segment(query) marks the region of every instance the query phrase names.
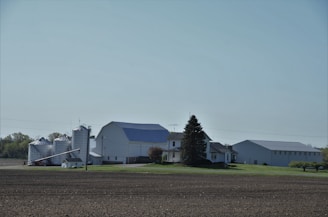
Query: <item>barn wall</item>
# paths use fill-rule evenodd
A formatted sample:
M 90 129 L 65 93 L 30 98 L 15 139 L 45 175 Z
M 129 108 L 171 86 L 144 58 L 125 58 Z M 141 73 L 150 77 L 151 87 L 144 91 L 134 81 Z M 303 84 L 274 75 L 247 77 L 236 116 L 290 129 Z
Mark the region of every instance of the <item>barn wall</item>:
M 317 152 L 310 152 L 290 151 L 272 151 L 272 165 L 279 166 L 288 166 L 288 164 L 292 161 L 297 161 L 316 162 L 322 162 L 322 157 L 321 153 Z
M 263 147 L 253 143 L 249 141 L 244 141 L 233 145 L 233 149 L 238 152 L 237 158 L 237 162 L 241 163 L 254 164 L 263 164 L 265 163 L 271 165 L 271 154 L 270 150 L 263 148 Z
M 110 124 L 104 127 L 103 127 L 100 133 L 97 137 L 96 141 L 96 145 L 95 152 L 102 155 L 103 157 L 103 161 L 120 162 L 125 162 L 127 155 L 128 145 L 127 147 L 128 141 L 122 129 L 114 124 Z

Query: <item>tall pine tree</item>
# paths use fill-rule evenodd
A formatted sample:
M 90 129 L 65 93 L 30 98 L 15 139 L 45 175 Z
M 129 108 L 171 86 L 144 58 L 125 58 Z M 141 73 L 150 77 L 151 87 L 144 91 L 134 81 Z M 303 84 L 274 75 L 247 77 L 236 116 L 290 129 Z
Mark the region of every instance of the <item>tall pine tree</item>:
M 195 115 L 192 115 L 189 120 L 186 126 L 185 125 L 184 137 L 182 141 L 181 150 L 181 155 L 183 163 L 195 166 L 201 163 L 206 157 L 206 151 L 205 134 L 202 128 Z

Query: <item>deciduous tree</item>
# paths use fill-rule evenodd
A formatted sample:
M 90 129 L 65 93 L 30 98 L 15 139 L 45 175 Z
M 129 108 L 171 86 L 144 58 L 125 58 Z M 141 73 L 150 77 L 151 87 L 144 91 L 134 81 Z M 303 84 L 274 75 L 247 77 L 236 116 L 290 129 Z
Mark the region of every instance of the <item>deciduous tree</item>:
M 149 158 L 154 162 L 156 163 L 160 163 L 162 159 L 162 155 L 163 151 L 160 147 L 150 147 L 148 151 Z

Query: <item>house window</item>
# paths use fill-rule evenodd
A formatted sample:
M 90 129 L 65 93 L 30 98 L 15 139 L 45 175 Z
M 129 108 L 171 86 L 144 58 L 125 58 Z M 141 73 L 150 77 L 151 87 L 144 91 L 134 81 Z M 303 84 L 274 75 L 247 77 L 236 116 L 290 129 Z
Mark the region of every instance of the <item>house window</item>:
M 281 155 L 282 153 L 280 150 L 279 154 Z
M 211 157 L 212 159 L 216 159 L 216 154 L 214 154 L 212 153 Z
M 175 141 L 173 141 L 172 144 L 173 147 L 175 147 Z
M 117 160 L 117 156 L 115 156 L 115 160 Z
M 172 157 L 175 158 L 175 152 L 173 152 Z
M 287 153 L 285 150 L 284 154 L 286 155 Z
M 298 154 L 296 153 L 298 152 L 294 152 L 294 155 Z
M 278 154 L 276 153 L 278 152 L 274 151 L 274 155 Z
M 313 155 L 316 156 L 316 153 L 314 151 Z
M 304 156 L 308 155 L 306 154 L 308 153 L 304 152 Z
M 300 155 L 303 153 L 299 152 L 299 156 Z
M 311 152 L 309 152 L 309 156 L 311 156 Z

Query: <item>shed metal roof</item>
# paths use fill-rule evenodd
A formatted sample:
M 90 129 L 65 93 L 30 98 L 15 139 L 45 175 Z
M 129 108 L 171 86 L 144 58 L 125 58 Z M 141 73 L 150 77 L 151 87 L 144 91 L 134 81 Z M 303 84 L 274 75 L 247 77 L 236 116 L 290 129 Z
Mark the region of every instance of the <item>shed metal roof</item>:
M 293 142 L 275 141 L 256 140 L 247 140 L 249 141 L 256 144 L 261 146 L 270 150 L 279 151 L 292 151 L 311 152 L 319 152 L 321 151 L 316 149 L 299 142 Z

